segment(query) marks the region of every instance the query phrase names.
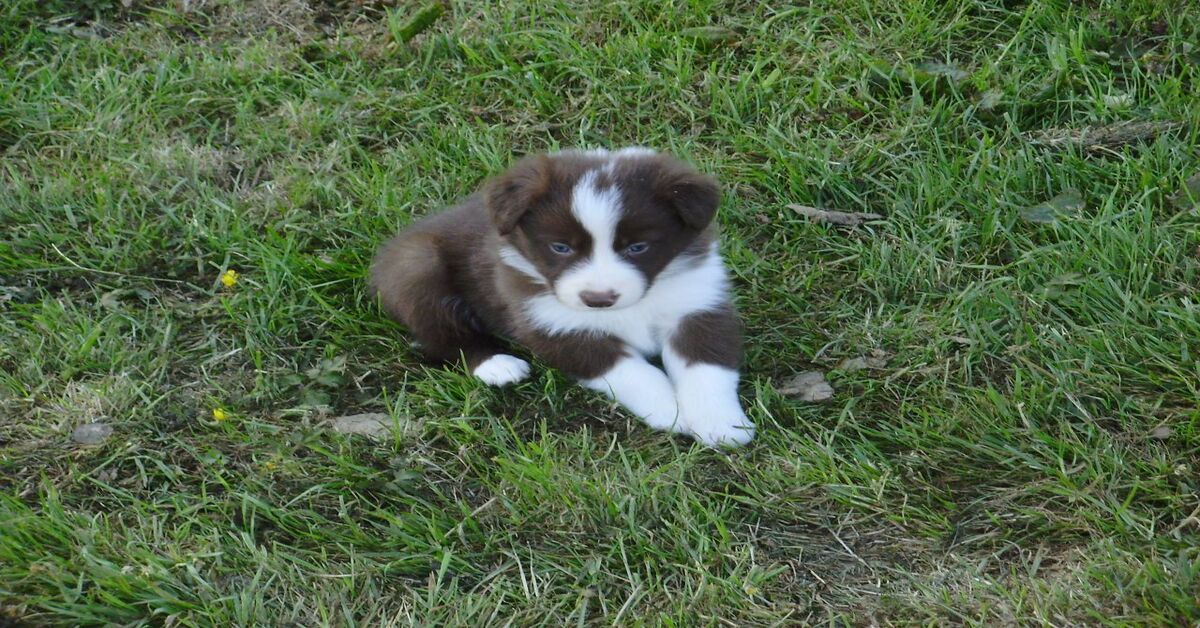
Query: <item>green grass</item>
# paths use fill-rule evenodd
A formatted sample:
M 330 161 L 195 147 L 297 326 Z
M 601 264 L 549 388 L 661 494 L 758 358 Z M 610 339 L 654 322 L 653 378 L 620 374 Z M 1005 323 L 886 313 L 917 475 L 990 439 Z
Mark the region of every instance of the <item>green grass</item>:
M 778 9 L 754 2 L 679 1 L 451 3 L 429 29 L 402 45 L 392 40 L 419 5 L 289 0 L 136 3 L 15 0 L 0 15 L 0 624 L 345 625 L 503 625 L 1041 624 L 1190 625 L 1200 621 L 1200 216 L 1191 202 L 1170 200 L 1200 166 L 1200 8 L 1188 1 L 848 1 Z M 748 334 L 743 396 L 761 436 L 729 456 L 654 432 L 545 367 L 516 389 L 493 391 L 460 372 L 421 367 L 403 335 L 364 294 L 365 269 L 378 243 L 403 225 L 456 199 L 525 151 L 638 143 L 677 152 L 720 177 L 727 192 L 720 219 Z M 882 213 L 887 221 L 848 232 L 810 223 L 786 210 L 788 202 Z M 384 443 L 332 433 L 329 418 L 368 410 L 392 415 L 397 429 Z M 829 404 L 803 404 L 774 390 L 794 371 L 825 370 L 838 393 Z M 1074 187 L 1088 203 L 1083 211 L 1046 226 L 1021 220 L 1019 211 Z M 1143 138 L 1081 143 L 1068 140 L 1125 121 L 1154 122 Z M 71 444 L 73 427 L 96 419 L 112 425 L 115 434 L 98 448 Z M 879 349 L 889 356 L 885 369 L 843 372 L 836 365 Z M 932 60 L 967 72 L 957 80 L 911 68 Z M 713 24 L 733 30 L 716 41 L 697 40 L 689 29 Z M 242 274 L 231 290 L 218 281 L 228 267 Z

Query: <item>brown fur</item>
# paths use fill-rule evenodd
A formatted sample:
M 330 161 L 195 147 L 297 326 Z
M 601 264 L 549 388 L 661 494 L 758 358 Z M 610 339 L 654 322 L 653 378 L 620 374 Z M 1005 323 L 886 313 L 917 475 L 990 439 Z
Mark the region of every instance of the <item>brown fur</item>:
M 715 310 L 694 314 L 683 319 L 670 341 L 671 347 L 684 357 L 689 366 L 696 363 L 708 363 L 732 369 L 738 369 L 742 354 L 741 327 L 735 312 L 730 305 Z
M 519 342 L 552 366 L 578 378 L 594 378 L 604 373 L 627 351 L 617 338 L 587 334 L 548 335 L 528 324 L 519 308 L 524 299 L 551 290 L 500 262 L 498 249 L 505 243 L 519 250 L 551 284 L 581 255 L 588 255 L 592 239 L 570 213 L 571 193 L 580 177 L 602 161 L 594 156 L 569 154 L 525 158 L 486 185 L 482 194 L 467 198 L 462 204 L 411 225 L 383 246 L 370 269 L 370 287 L 390 316 L 408 327 L 429 359 L 451 363 L 463 356 L 471 370 L 503 348 L 499 337 Z M 707 251 L 715 236 L 712 221 L 720 197 L 716 181 L 667 156 L 621 159 L 612 177 L 597 179 L 598 186 L 620 184 L 626 211 L 617 231 L 618 247 L 641 241 L 655 241 L 650 250 L 628 261 L 639 267 L 651 282 L 671 260 L 681 256 L 697 256 Z M 737 333 L 736 321 L 731 311 L 693 316 L 679 333 L 678 348 L 687 358 L 725 365 L 738 362 L 739 341 L 704 347 L 700 340 L 708 333 Z M 573 256 L 555 255 L 548 246 L 553 242 L 567 243 L 576 250 Z

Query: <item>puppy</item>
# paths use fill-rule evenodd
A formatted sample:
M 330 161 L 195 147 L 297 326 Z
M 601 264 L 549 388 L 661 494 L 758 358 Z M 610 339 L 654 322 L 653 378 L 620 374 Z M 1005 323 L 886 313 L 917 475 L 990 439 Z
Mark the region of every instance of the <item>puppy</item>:
M 410 225 L 381 248 L 370 271 L 370 287 L 388 313 L 410 330 L 423 354 L 441 363 L 464 361 L 476 377 L 491 385 L 502 386 L 525 379 L 531 370 L 528 362 L 505 351 L 505 340 L 517 343 L 548 364 L 613 399 L 654 428 L 689 435 L 707 446 L 739 446 L 753 439 L 754 427 L 741 407 L 737 393 L 742 339 L 713 222 L 721 194 L 714 179 L 671 157 L 643 148 L 573 151 L 527 157 L 458 205 Z M 662 370 L 647 360 L 661 355 Z

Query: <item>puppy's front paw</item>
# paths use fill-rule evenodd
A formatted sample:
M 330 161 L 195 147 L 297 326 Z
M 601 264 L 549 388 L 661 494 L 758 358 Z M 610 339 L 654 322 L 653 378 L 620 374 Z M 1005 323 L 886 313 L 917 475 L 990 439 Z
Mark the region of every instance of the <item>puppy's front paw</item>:
M 686 429 L 678 418 L 678 407 L 671 396 L 663 395 L 649 403 L 645 404 L 644 409 L 639 412 L 639 418 L 647 425 L 656 430 L 677 433 L 686 433 Z
M 617 401 L 653 429 L 672 432 L 686 432 L 679 416 L 680 410 L 676 401 L 676 393 L 669 379 L 663 371 L 647 362 L 643 357 L 623 357 L 608 372 L 597 378 L 580 380 L 585 387 L 601 392 Z
M 530 369 L 529 363 L 522 359 L 506 354 L 496 354 L 480 363 L 474 370 L 473 374 L 487 384 L 495 386 L 503 386 L 521 381 L 529 375 Z
M 693 406 L 683 417 L 688 432 L 699 442 L 707 446 L 716 448 L 729 447 L 738 447 L 749 443 L 755 435 L 755 427 L 739 407 L 728 408 L 723 404 L 713 404 L 709 406 Z

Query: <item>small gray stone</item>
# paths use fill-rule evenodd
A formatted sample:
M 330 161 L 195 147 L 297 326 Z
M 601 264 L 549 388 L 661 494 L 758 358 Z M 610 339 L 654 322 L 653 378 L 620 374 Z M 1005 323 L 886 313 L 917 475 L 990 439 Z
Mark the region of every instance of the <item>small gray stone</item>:
M 842 371 L 848 373 L 864 370 L 868 368 L 867 358 L 862 357 L 855 358 L 849 358 L 842 361 L 837 368 Z
M 860 357 L 844 359 L 837 368 L 842 371 L 847 373 L 869 369 L 882 369 L 886 367 L 890 354 L 884 350 L 878 349 L 873 349 L 868 355 Z
M 828 223 L 836 225 L 852 227 L 857 226 L 865 222 L 873 222 L 883 220 L 884 216 L 872 213 L 850 212 L 818 208 L 795 204 L 790 204 L 786 206 L 811 221 L 821 223 Z
M 366 413 L 362 414 L 350 415 L 335 418 L 332 423 L 334 431 L 344 434 L 354 434 L 363 435 L 374 438 L 379 438 L 390 434 L 393 423 L 390 416 L 385 413 Z
M 1055 223 L 1062 219 L 1076 215 L 1086 207 L 1086 203 L 1078 191 L 1070 189 L 1043 203 L 1020 209 L 1020 216 L 1024 219 L 1031 222 L 1045 224 Z
M 831 385 L 827 382 L 823 373 L 815 371 L 809 371 L 801 373 L 786 381 L 777 389 L 780 393 L 790 396 L 798 396 L 802 401 L 813 402 L 825 401 L 833 397 L 834 391 Z
M 1167 425 L 1159 425 L 1149 432 L 1149 438 L 1156 440 L 1169 440 L 1174 434 L 1173 429 Z
M 102 443 L 110 437 L 113 431 L 112 427 L 106 424 L 100 423 L 87 423 L 79 426 L 74 430 L 71 437 L 74 442 L 85 445 L 97 445 Z

